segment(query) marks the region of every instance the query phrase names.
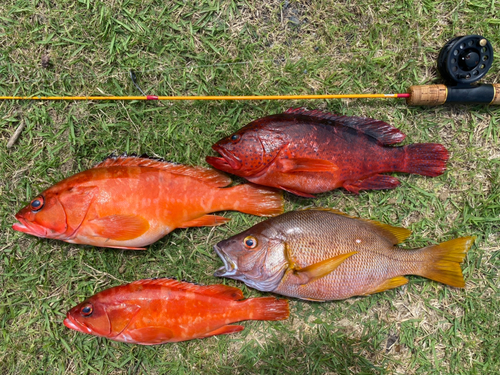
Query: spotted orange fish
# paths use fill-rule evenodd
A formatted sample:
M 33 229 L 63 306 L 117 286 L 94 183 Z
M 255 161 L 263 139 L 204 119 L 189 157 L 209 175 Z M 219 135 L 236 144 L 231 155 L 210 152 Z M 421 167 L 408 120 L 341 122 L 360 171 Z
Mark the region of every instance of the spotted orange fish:
M 206 157 L 206 161 L 212 166 L 225 172 L 241 176 L 254 183 L 279 188 L 302 197 L 314 197 L 314 193 L 319 193 L 342 187 L 347 190 L 357 194 L 361 190 L 376 189 L 391 189 L 397 187 L 400 183 L 397 178 L 382 174 L 389 172 L 401 172 L 412 173 L 433 177 L 441 174 L 445 171 L 449 153 L 443 145 L 431 143 L 415 144 L 399 147 L 389 147 L 404 140 L 405 134 L 396 128 L 384 122 L 368 118 L 342 116 L 316 111 L 309 111 L 302 109 L 290 109 L 284 113 L 265 117 L 252 122 L 233 134 L 217 142 L 212 148 L 223 157 Z
M 231 325 L 231 323 L 247 320 L 280 320 L 287 319 L 289 315 L 288 301 L 268 297 L 244 299 L 241 289 L 223 285 L 202 286 L 170 279 L 147 279 L 108 289 L 100 292 L 74 307 L 68 312 L 64 324 L 69 328 L 80 332 L 103 337 L 116 341 L 146 345 L 160 344 L 168 342 L 176 342 L 238 332 L 245 328 L 240 325 Z
M 402 275 L 418 275 L 456 287 L 465 287 L 460 264 L 474 241 L 474 237 L 457 238 L 440 244 L 418 249 L 402 249 L 394 246 L 407 238 L 412 233 L 404 228 L 393 227 L 379 222 L 352 217 L 335 210 L 327 209 L 311 209 L 286 213 L 262 222 L 243 232 L 217 244 L 215 250 L 225 264 L 214 275 L 239 280 L 256 289 L 308 300 L 320 301 L 341 299 L 380 292 L 406 284 L 409 280 Z
M 272 216 L 283 212 L 282 195 L 277 191 L 248 184 L 231 187 L 227 187 L 231 182 L 230 178 L 213 169 L 189 166 L 146 158 L 121 156 L 110 158 L 90 169 L 67 178 L 44 191 L 36 197 L 24 208 L 15 215 L 19 222 L 13 225 L 14 230 L 45 238 L 57 239 L 72 243 L 127 249 L 140 249 L 158 240 L 176 228 L 219 225 L 228 222 L 228 218 L 206 214 L 224 210 L 234 210 L 261 216 Z

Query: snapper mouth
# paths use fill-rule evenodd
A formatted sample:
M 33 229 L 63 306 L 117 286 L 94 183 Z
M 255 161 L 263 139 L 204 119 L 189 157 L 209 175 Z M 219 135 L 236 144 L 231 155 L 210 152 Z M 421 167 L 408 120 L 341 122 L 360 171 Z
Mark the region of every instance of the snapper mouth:
M 237 266 L 231 259 L 218 245 L 214 245 L 214 249 L 218 256 L 220 257 L 224 264 L 224 266 L 215 271 L 214 276 L 219 277 L 224 277 L 233 276 L 237 274 L 238 270 Z
M 222 158 L 218 157 L 214 157 L 208 156 L 206 158 L 206 162 L 218 169 L 225 170 L 231 169 L 232 170 L 237 170 L 241 169 L 242 165 L 242 161 L 236 156 L 231 153 L 222 147 L 217 145 L 213 145 L 212 149 L 222 155 Z

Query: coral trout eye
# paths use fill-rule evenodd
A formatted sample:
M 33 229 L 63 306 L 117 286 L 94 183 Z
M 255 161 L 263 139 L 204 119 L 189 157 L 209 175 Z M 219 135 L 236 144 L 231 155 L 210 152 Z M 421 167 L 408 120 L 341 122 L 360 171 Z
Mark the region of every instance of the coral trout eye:
M 82 317 L 83 316 L 87 317 L 91 315 L 92 315 L 93 311 L 93 306 L 90 304 L 86 304 L 81 310 Z
M 32 211 L 36 212 L 43 208 L 44 204 L 44 200 L 43 196 L 39 196 L 32 200 L 30 204 L 30 207 Z
M 238 134 L 234 134 L 230 137 L 231 141 L 235 142 L 239 140 L 240 139 L 240 135 Z
M 258 243 L 257 239 L 255 237 L 251 236 L 247 236 L 244 240 L 244 244 L 246 248 L 252 249 L 256 247 Z

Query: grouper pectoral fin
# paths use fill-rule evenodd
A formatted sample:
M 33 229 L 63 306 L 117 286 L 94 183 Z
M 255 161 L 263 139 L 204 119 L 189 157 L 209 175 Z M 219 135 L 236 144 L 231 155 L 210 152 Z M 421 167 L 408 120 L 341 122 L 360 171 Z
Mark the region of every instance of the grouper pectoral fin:
M 300 285 L 304 285 L 308 283 L 316 280 L 327 275 L 333 271 L 342 263 L 348 258 L 358 252 L 354 251 L 353 252 L 342 254 L 336 256 L 314 264 L 308 266 L 303 268 L 298 267 L 296 264 L 291 264 L 290 271 L 294 273 L 297 277 Z

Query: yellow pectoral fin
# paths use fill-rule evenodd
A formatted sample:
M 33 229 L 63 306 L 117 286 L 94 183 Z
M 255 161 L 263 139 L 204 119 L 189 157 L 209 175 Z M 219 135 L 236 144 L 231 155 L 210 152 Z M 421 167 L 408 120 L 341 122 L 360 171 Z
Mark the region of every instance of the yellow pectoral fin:
M 342 263 L 348 258 L 358 252 L 354 251 L 349 253 L 337 255 L 337 256 L 325 260 L 308 266 L 303 268 L 299 268 L 295 267 L 293 270 L 294 274 L 298 277 L 300 281 L 300 285 L 304 285 L 327 275 L 333 271 Z

